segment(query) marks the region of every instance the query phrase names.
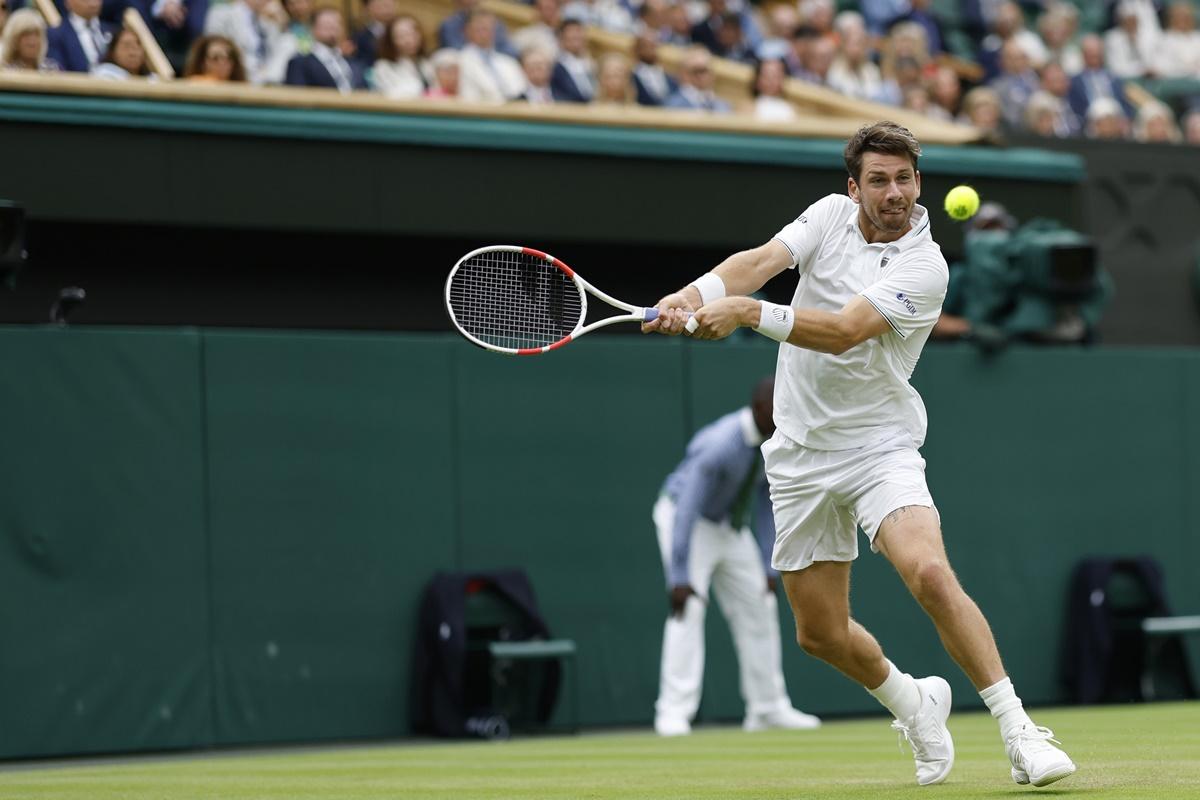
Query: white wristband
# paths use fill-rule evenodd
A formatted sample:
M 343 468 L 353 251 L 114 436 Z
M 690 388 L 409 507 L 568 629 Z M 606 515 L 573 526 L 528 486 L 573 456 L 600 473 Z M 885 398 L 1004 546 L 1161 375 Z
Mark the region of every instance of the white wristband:
M 793 327 L 794 317 L 794 310 L 791 306 L 777 304 L 766 301 L 760 301 L 760 321 L 758 326 L 754 328 L 756 332 L 779 342 L 785 342 L 789 337 Z
M 726 296 L 726 288 L 722 279 L 714 273 L 710 272 L 703 275 L 689 285 L 694 286 L 698 291 L 701 297 L 701 305 L 705 305 Z

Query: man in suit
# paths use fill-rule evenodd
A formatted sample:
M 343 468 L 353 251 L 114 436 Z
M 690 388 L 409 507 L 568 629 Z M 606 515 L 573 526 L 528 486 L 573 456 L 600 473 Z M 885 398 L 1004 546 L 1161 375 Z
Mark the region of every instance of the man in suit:
M 682 62 L 679 89 L 667 98 L 665 107 L 670 108 L 718 113 L 732 113 L 732 107 L 713 92 L 714 79 L 711 53 L 701 45 L 695 45 L 686 49 Z
M 256 85 L 268 82 L 269 67 L 282 38 L 281 25 L 268 14 L 269 0 L 234 0 L 234 2 L 214 6 L 209 13 L 205 25 L 205 33 L 225 36 L 237 45 L 242 54 L 248 80 Z
M 514 58 L 496 50 L 496 18 L 492 13 L 477 8 L 469 13 L 465 30 L 467 43 L 461 50 L 460 63 L 459 98 L 468 102 L 499 104 L 520 98 L 527 88 L 526 79 L 519 63 Z
M 1078 118 L 1085 120 L 1094 101 L 1105 98 L 1112 99 L 1119 103 L 1127 116 L 1131 115 L 1132 109 L 1124 95 L 1123 84 L 1105 67 L 1105 52 L 1103 40 L 1098 35 L 1090 34 L 1081 38 L 1080 46 L 1085 68 L 1071 80 L 1068 98 L 1072 110 Z
M 586 32 L 584 26 L 577 19 L 567 19 L 559 26 L 559 57 L 554 69 L 551 81 L 551 85 L 556 95 L 567 102 L 582 103 L 590 102 L 595 95 L 596 81 L 595 66 L 587 49 Z
M 364 70 L 360 63 L 347 60 L 343 54 L 345 35 L 345 25 L 341 12 L 333 8 L 325 7 L 315 12 L 312 23 L 313 46 L 310 53 L 292 58 L 288 63 L 285 81 L 286 85 L 331 88 L 345 94 L 358 89 L 366 89 Z
M 364 9 L 368 19 L 367 25 L 354 36 L 355 49 L 354 58 L 368 68 L 375 63 L 379 40 L 387 33 L 388 28 L 399 12 L 396 0 L 367 0 Z
M 459 10 L 443 21 L 438 30 L 439 47 L 460 49 L 467 45 L 466 29 L 468 18 L 471 12 L 479 6 L 479 0 L 456 0 Z M 498 19 L 495 23 L 494 49 L 515 58 L 518 54 L 508 35 L 507 28 Z
M 209 8 L 209 0 L 138 0 L 142 5 L 139 10 L 164 52 L 171 61 L 177 72 L 181 72 L 188 51 L 192 42 L 203 34 L 205 22 Z
M 102 61 L 110 41 L 117 29 L 114 25 L 100 21 L 101 0 L 66 0 L 67 13 L 61 24 L 47 32 L 47 57 L 55 62 L 65 71 L 88 73 Z
M 637 63 L 633 71 L 633 77 L 636 90 L 638 104 L 650 106 L 662 106 L 670 95 L 678 90 L 679 86 L 678 82 L 665 72 L 658 60 L 658 48 L 657 31 L 648 27 L 642 29 L 635 39 L 634 52 Z

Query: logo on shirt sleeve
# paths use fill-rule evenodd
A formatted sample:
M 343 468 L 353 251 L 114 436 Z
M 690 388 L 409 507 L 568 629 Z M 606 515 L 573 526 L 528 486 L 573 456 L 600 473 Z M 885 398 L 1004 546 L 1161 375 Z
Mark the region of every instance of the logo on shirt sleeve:
M 918 310 L 916 306 L 908 297 L 905 293 L 901 292 L 896 294 L 896 298 L 903 303 L 904 307 L 909 311 L 910 315 L 914 316 L 918 315 Z
M 800 215 L 795 221 L 803 224 L 807 224 L 807 219 L 806 215 Z

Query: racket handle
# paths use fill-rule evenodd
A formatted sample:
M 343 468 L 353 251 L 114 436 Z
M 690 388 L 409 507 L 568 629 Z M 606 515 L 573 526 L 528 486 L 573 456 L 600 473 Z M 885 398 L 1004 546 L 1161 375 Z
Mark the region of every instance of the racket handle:
M 658 308 L 643 308 L 643 322 L 648 323 L 653 321 L 658 318 L 659 314 Z

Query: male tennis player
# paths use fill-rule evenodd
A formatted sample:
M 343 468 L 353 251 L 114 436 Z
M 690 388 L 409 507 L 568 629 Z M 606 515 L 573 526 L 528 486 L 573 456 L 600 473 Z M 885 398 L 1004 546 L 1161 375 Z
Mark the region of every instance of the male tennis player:
M 655 707 L 655 731 L 662 736 L 686 735 L 700 703 L 704 668 L 706 607 L 710 596 L 715 595 L 733 633 L 740 675 L 740 686 L 746 708 L 743 726 L 748 732 L 770 728 L 809 729 L 820 727 L 820 719 L 792 708 L 781 668 L 781 640 L 775 596 L 775 574 L 768 564 L 775 531 L 759 445 L 775 431 L 772 409 L 774 380 L 766 377 L 755 386 L 751 404 L 725 415 L 700 429 L 689 442 L 683 460 L 667 478 L 652 512 L 668 583 L 670 614 L 664 626 L 659 695 Z M 750 519 L 755 519 L 759 540 L 752 533 Z
M 914 680 L 886 658 L 875 638 L 849 615 L 849 571 L 857 553 L 856 525 L 864 529 L 874 551 L 883 553 L 932 620 L 945 647 L 973 683 L 999 725 L 1016 783 L 1044 786 L 1073 773 L 1077 767 L 1054 743 L 1052 732 L 1032 723 L 1007 676 L 986 618 L 962 588 L 948 562 L 935 509 L 924 478 L 924 461 L 918 451 L 926 432 L 926 409 L 908 380 L 939 313 L 947 284 L 947 264 L 931 235 L 929 212 L 920 205 L 919 143 L 907 129 L 887 121 L 861 128 L 845 145 L 848 195 L 830 195 L 816 202 L 762 247 L 734 254 L 709 273 L 658 303 L 661 316 L 643 330 L 675 335 L 689 328 L 697 338 L 721 338 L 743 325 L 780 342 L 774 403 L 777 431 L 763 448 L 778 532 L 771 563 L 780 572 L 794 614 L 800 646 L 864 686 L 897 718 L 893 725 L 912 745 L 919 785 L 944 782 L 954 763 L 954 747 L 946 722 L 952 701 L 949 683 L 936 675 Z M 800 283 L 790 306 L 745 298 L 775 275 L 797 266 Z

